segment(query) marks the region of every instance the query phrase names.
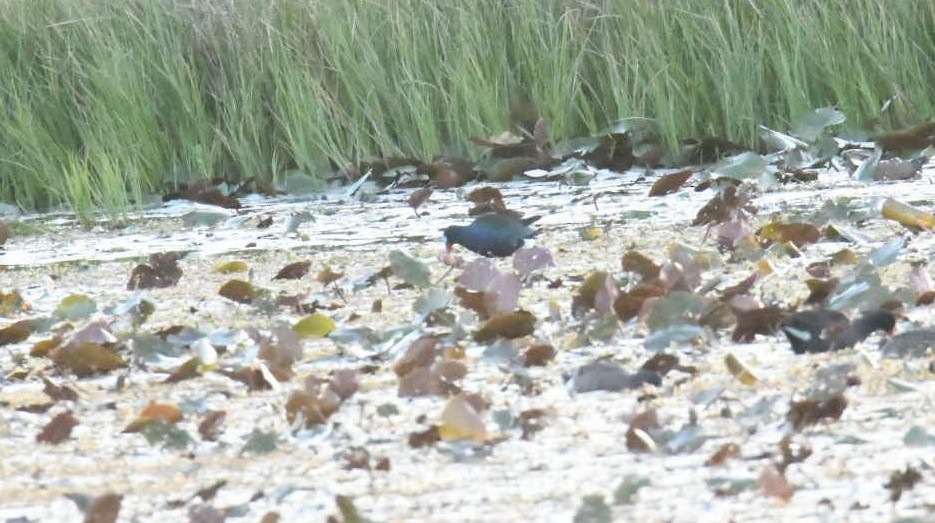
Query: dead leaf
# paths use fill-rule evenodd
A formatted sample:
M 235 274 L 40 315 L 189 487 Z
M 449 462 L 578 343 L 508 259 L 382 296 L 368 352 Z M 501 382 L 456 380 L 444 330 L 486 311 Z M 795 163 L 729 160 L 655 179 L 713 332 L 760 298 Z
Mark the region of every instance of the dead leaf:
M 66 411 L 55 416 L 42 430 L 36 437 L 36 441 L 40 443 L 54 444 L 58 444 L 70 438 L 72 430 L 80 422 L 72 416 L 72 411 Z
M 772 222 L 759 229 L 756 233 L 757 236 L 765 240 L 781 244 L 789 242 L 800 248 L 806 245 L 818 242 L 821 238 L 821 231 L 814 225 L 807 223 L 796 222 L 790 223 Z
M 305 391 L 293 391 L 290 395 L 285 406 L 287 420 L 290 424 L 294 424 L 300 415 L 304 421 L 304 426 L 307 428 L 326 423 L 329 417 L 339 408 L 341 400 L 334 392 L 326 388 L 319 395 L 314 396 Z
M 622 270 L 626 272 L 633 272 L 641 276 L 642 280 L 645 281 L 656 279 L 659 275 L 661 267 L 651 259 L 639 252 L 631 250 L 622 255 Z
M 182 411 L 176 406 L 172 404 L 159 403 L 151 402 L 140 412 L 136 419 L 131 422 L 123 431 L 123 433 L 134 433 L 139 432 L 145 427 L 155 422 L 161 422 L 172 425 L 180 421 L 183 417 Z
M 26 340 L 33 331 L 31 324 L 27 321 L 23 320 L 12 324 L 0 330 L 0 347 L 7 345 L 21 342 Z
M 732 341 L 746 343 L 752 342 L 757 334 L 762 335 L 771 335 L 778 332 L 781 323 L 786 315 L 786 311 L 780 307 L 776 306 L 769 306 L 750 310 L 735 310 L 734 312 L 737 318 L 737 324 L 732 334 Z
M 198 431 L 204 441 L 217 441 L 222 431 L 221 427 L 226 417 L 226 411 L 221 410 L 221 411 L 210 410 L 205 415 L 198 427 Z
M 523 357 L 524 364 L 528 367 L 539 366 L 545 366 L 554 359 L 557 353 L 554 347 L 549 344 L 538 344 L 528 347 L 525 351 Z
M 705 465 L 710 467 L 722 465 L 724 463 L 729 459 L 738 455 L 740 451 L 740 446 L 734 443 L 726 443 L 721 446 L 713 455 L 706 460 Z
M 759 279 L 761 273 L 757 271 L 752 273 L 746 278 L 735 285 L 725 288 L 721 295 L 721 301 L 728 302 L 734 297 L 748 294 Z
M 849 403 L 841 392 L 826 399 L 818 400 L 814 400 L 792 401 L 787 419 L 791 424 L 794 430 L 798 431 L 802 429 L 815 424 L 824 419 L 836 420 L 840 418 Z
M 409 435 L 408 440 L 409 446 L 413 448 L 421 448 L 431 446 L 440 441 L 441 441 L 441 438 L 438 426 L 433 425 L 421 432 L 414 432 Z
M 898 201 L 888 197 L 884 202 L 881 210 L 882 216 L 886 219 L 893 220 L 913 230 L 928 229 L 935 228 L 935 216 L 907 204 Z
M 482 325 L 474 334 L 473 339 L 479 343 L 486 343 L 499 338 L 513 339 L 525 336 L 530 335 L 534 332 L 536 322 L 536 318 L 532 313 L 522 310 L 514 312 L 500 315 L 493 317 Z
M 43 392 L 47 395 L 54 401 L 75 401 L 78 399 L 78 395 L 76 391 L 70 387 L 56 384 L 49 379 L 43 376 L 42 379 L 44 386 Z
M 212 500 L 217 495 L 218 491 L 228 483 L 227 480 L 222 479 L 215 482 L 215 483 L 208 487 L 198 490 L 192 498 L 193 499 L 196 497 L 201 499 L 206 502 Z
M 616 293 L 617 288 L 615 279 L 608 273 L 604 271 L 594 271 L 586 278 L 579 288 L 572 301 L 572 306 L 573 314 L 580 316 L 592 309 L 598 309 L 598 303 L 609 310 L 617 297 Z M 601 301 L 597 300 L 599 295 L 603 298 Z M 607 299 L 611 299 L 609 303 L 606 303 Z
M 473 310 L 481 320 L 485 320 L 489 318 L 487 311 L 485 296 L 485 292 L 473 292 L 463 287 L 459 286 L 454 289 L 454 295 L 460 299 L 460 305 L 466 309 Z
M 689 180 L 694 173 L 690 168 L 685 170 L 679 171 L 667 174 L 660 177 L 655 181 L 649 192 L 650 197 L 666 195 L 677 191 Z
M 196 378 L 201 376 L 201 361 L 197 358 L 190 358 L 173 371 L 164 381 L 164 383 L 178 383 L 187 380 Z
M 13 290 L 6 293 L 0 290 L 0 316 L 11 317 L 19 313 L 29 310 L 30 306 L 23 299 L 19 291 Z
M 892 492 L 890 492 L 890 500 L 895 503 L 901 499 L 903 493 L 913 489 L 916 484 L 922 480 L 922 475 L 913 467 L 908 465 L 904 471 L 897 471 L 892 473 L 888 482 L 883 486 Z
M 355 394 L 359 389 L 359 383 L 356 369 L 339 369 L 332 373 L 330 388 L 338 397 L 342 401 L 346 400 Z
M 487 440 L 488 436 L 483 419 L 474 405 L 465 394 L 459 394 L 448 401 L 441 415 L 441 421 L 438 429 L 440 438 L 447 441 L 456 440 L 470 440 L 476 442 L 483 442 Z
M 729 372 L 739 381 L 745 385 L 750 386 L 755 385 L 759 380 L 749 369 L 747 365 L 741 362 L 736 356 L 731 353 L 727 353 L 724 360 Z
M 767 496 L 779 498 L 788 501 L 793 497 L 795 490 L 789 483 L 785 476 L 778 471 L 775 466 L 768 466 L 763 471 L 759 477 L 759 483 L 760 487 Z
M 127 286 L 128 290 L 159 288 L 166 288 L 176 285 L 182 275 L 182 271 L 177 262 L 186 254 L 182 252 L 166 252 L 149 255 L 149 264 L 140 264 L 133 269 Z
M 430 335 L 426 335 L 421 337 L 412 343 L 405 353 L 394 365 L 394 371 L 398 377 L 405 376 L 415 368 L 420 367 L 428 367 L 435 361 L 438 338 Z
M 664 295 L 665 291 L 657 285 L 642 283 L 630 291 L 621 292 L 617 297 L 613 306 L 615 313 L 620 321 L 625 322 L 637 317 L 646 301 L 652 298 L 657 298 Z
M 825 303 L 838 286 L 839 282 L 838 278 L 831 278 L 827 280 L 809 279 L 805 281 L 810 293 L 805 302 L 807 304 L 811 304 L 816 305 Z
M 327 286 L 336 281 L 340 279 L 344 276 L 344 272 L 336 272 L 331 269 L 331 267 L 326 267 L 320 271 L 316 277 L 316 280 L 323 285 Z
M 84 343 L 77 345 L 68 345 L 54 349 L 51 354 L 55 366 L 62 372 L 69 371 L 80 377 L 86 377 L 94 374 L 108 372 L 127 365 L 123 358 L 117 354 L 113 348 L 95 343 Z
M 222 296 L 236 302 L 244 304 L 250 304 L 258 297 L 258 293 L 252 284 L 242 280 L 232 279 L 221 286 L 218 292 Z
M 235 370 L 223 369 L 218 370 L 219 373 L 229 378 L 239 382 L 245 384 L 250 392 L 266 390 L 270 390 L 273 386 L 267 379 L 263 372 L 259 369 L 248 367 L 243 367 Z
M 273 278 L 273 280 L 282 280 L 280 279 L 295 280 L 300 279 L 307 275 L 311 265 L 311 261 L 306 260 L 304 261 L 299 261 L 288 264 L 278 271 L 278 272 Z
M 749 197 L 743 193 L 734 185 L 729 185 L 716 195 L 700 209 L 692 223 L 693 226 L 722 223 L 729 221 L 735 212 L 748 206 L 749 202 Z
M 656 450 L 656 444 L 648 432 L 650 430 L 660 428 L 655 408 L 641 412 L 632 418 L 625 436 L 627 449 L 633 452 L 649 452 Z
M 122 496 L 114 493 L 108 493 L 93 499 L 84 510 L 85 517 L 83 523 L 115 523 L 119 515 L 122 500 Z

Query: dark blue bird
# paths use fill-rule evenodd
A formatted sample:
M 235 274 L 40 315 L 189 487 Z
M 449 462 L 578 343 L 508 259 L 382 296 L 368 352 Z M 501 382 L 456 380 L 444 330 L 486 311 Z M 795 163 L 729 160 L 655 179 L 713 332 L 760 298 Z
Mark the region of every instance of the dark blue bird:
M 851 322 L 844 314 L 834 310 L 817 309 L 795 313 L 784 320 L 781 328 L 791 343 L 793 351 L 797 354 L 826 352 L 848 348 L 862 341 L 878 330 L 892 333 L 896 322 L 895 316 L 890 311 L 880 310 L 865 313 Z
M 528 226 L 541 217 L 517 218 L 508 214 L 493 212 L 479 216 L 468 226 L 451 226 L 444 229 L 444 236 L 448 252 L 450 252 L 454 244 L 458 244 L 473 252 L 488 257 L 503 257 L 510 256 L 523 245 L 525 239 L 533 237 L 537 232 Z

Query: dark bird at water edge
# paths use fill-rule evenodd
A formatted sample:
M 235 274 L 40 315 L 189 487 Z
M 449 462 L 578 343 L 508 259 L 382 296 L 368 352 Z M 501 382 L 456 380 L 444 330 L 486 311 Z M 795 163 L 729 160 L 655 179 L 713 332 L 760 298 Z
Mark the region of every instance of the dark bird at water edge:
M 528 226 L 541 217 L 517 218 L 508 214 L 493 212 L 478 216 L 469 226 L 450 226 L 444 229 L 444 237 L 448 253 L 456 243 L 475 253 L 488 257 L 504 257 L 509 256 L 524 245 L 525 240 L 534 236 L 537 232 Z

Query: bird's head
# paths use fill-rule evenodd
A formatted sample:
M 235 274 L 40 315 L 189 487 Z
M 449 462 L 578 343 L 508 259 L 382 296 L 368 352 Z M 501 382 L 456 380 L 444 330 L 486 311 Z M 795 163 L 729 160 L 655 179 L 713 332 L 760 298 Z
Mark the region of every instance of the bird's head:
M 452 227 L 448 227 L 442 230 L 443 234 L 442 236 L 445 243 L 446 249 L 446 253 L 450 254 L 452 252 L 456 234 L 453 225 Z

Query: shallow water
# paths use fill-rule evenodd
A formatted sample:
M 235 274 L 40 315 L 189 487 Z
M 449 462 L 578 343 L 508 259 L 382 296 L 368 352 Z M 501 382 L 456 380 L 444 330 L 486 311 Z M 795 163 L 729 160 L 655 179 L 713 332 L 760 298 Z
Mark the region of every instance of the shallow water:
M 96 495 L 111 490 L 124 494 L 121 521 L 186 520 L 195 492 L 222 479 L 228 481 L 210 505 L 230 509 L 232 520 L 257 521 L 266 511 L 277 511 L 285 521 L 318 521 L 335 512 L 334 495 L 349 495 L 364 515 L 377 521 L 569 521 L 587 494 L 602 494 L 618 521 L 892 520 L 907 516 L 930 522 L 935 501 L 934 446 L 907 447 L 902 439 L 914 424 L 935 434 L 935 383 L 925 361 L 882 360 L 875 349 L 878 336 L 854 350 L 831 355 L 794 356 L 781 336 L 761 336 L 752 344 L 735 344 L 725 331 L 709 342 L 675 349 L 684 364 L 699 367 L 696 378 L 676 371 L 658 389 L 572 394 L 564 378 L 595 357 L 610 356 L 632 371 L 651 354 L 643 345 L 646 328 L 632 322 L 608 342 L 577 346 L 569 307 L 577 279 L 594 269 L 619 271 L 621 254 L 632 247 L 660 261 L 674 240 L 711 249 L 714 241 L 704 228 L 687 225 L 713 193 L 685 190 L 660 198 L 645 197 L 652 180 L 635 171 L 624 175 L 602 173 L 588 186 L 574 187 L 551 181 L 519 181 L 501 185 L 508 207 L 543 216 L 535 243 L 550 248 L 557 263 L 544 276 L 569 280 L 559 290 L 537 285 L 522 290 L 520 306 L 546 318 L 551 300 L 559 304 L 564 319 L 540 324 L 535 335 L 560 349 L 549 367 L 528 369 L 541 393 L 526 396 L 512 380 L 510 365 L 482 358 L 483 348 L 467 343 L 465 390 L 481 393 L 491 402 L 485 425 L 507 439 L 472 456 L 465 444 L 441 443 L 430 449 L 410 449 L 405 438 L 439 418 L 445 398 L 398 399 L 391 362 L 361 378 L 361 390 L 340 408 L 326 426 L 291 434 L 283 412 L 284 399 L 301 383 L 297 378 L 270 391 L 254 392 L 216 373 L 176 384 L 162 384 L 165 374 L 154 369 L 119 371 L 93 379 L 53 378 L 76 386 L 82 399 L 68 405 L 80 422 L 70 440 L 55 446 L 36 444 L 35 435 L 62 405 L 43 415 L 17 411 L 15 407 L 45 401 L 37 372 L 51 373 L 44 359 L 25 356 L 39 336 L 2 348 L 0 371 L 32 370 L 25 382 L 7 377 L 0 388 L 3 416 L 0 420 L 0 517 L 53 521 L 80 520 L 79 511 L 63 494 L 74 492 Z M 119 229 L 101 225 L 86 231 L 66 216 L 28 216 L 44 233 L 11 239 L 0 259 L 0 290 L 20 289 L 36 316 L 50 313 L 65 295 L 84 291 L 103 308 L 132 298 L 125 285 L 132 267 L 146 254 L 174 250 L 188 250 L 179 286 L 145 292 L 157 307 L 146 328 L 185 324 L 207 330 L 270 326 L 277 320 L 293 322 L 299 317 L 282 309 L 270 317 L 217 296 L 218 287 L 233 276 L 212 273 L 218 262 L 240 259 L 250 263 L 252 282 L 274 291 L 321 293 L 339 300 L 311 278 L 325 266 L 344 272 L 348 280 L 363 278 L 385 266 L 390 249 L 406 249 L 429 265 L 434 280 L 443 278 L 441 228 L 466 221 L 467 204 L 456 191 L 437 191 L 416 215 L 405 203 L 408 190 L 377 194 L 375 203 L 347 200 L 337 190 L 324 200 L 248 197 L 243 209 L 211 227 L 184 227 L 181 216 L 203 207 L 179 201 L 144 211 Z M 816 369 L 840 362 L 853 363 L 862 384 L 847 391 L 850 404 L 840 420 L 804 431 L 798 438 L 812 447 L 813 456 L 788 468 L 787 478 L 797 491 L 788 503 L 763 495 L 755 480 L 775 460 L 789 399 L 812 385 Z M 847 197 L 870 209 L 885 195 L 909 202 L 935 199 L 933 171 L 912 182 L 861 184 L 827 172 L 816 183 L 775 187 L 756 198 L 759 225 L 772 215 L 807 214 L 828 198 Z M 387 328 L 410 325 L 419 318 L 411 304 L 422 292 L 376 286 L 346 295 L 348 303 L 331 314 L 341 327 Z M 187 451 L 164 450 L 122 430 L 150 400 L 180 404 L 187 415 L 179 425 L 197 440 Z M 703 438 L 684 432 L 690 451 L 641 454 L 628 451 L 625 444 L 629 418 L 651 405 L 657 409 L 664 430 L 681 431 L 694 411 Z M 846 245 L 827 241 L 804 248 L 804 257 L 772 259 L 777 271 L 758 285 L 761 301 L 788 303 L 805 298 L 803 268 Z M 306 340 L 298 376 L 371 363 L 374 350 L 359 344 Z M 528 441 L 497 426 L 493 412 L 517 414 L 533 407 L 546 410 L 546 427 Z M 914 237 L 897 262 L 881 272 L 886 284 L 905 287 L 909 258 L 930 257 L 931 231 Z M 882 484 L 908 464 L 920 469 L 924 479 L 894 505 Z M 345 470 L 343 455 L 353 445 L 390 460 L 391 471 Z M 195 428 L 206 408 L 227 410 L 226 429 L 218 443 L 199 441 Z M 876 218 L 859 228 L 871 241 L 851 247 L 861 255 L 903 231 L 899 225 Z M 281 439 L 276 451 L 261 455 L 241 454 L 252 430 L 275 431 Z M 296 282 L 269 280 L 282 265 L 299 259 L 313 260 L 312 276 Z M 761 380 L 754 386 L 741 385 L 722 364 L 728 352 L 745 362 Z M 650 481 L 629 504 L 613 504 L 613 491 L 630 474 Z M 733 283 L 749 275 L 753 264 L 744 262 L 714 268 L 704 276 Z M 740 444 L 740 456 L 717 468 L 703 464 L 724 442 Z M 606 230 L 595 241 L 581 241 L 577 228 L 593 223 Z M 911 321 L 935 326 L 929 306 L 910 309 Z M 289 214 L 306 211 L 315 218 L 286 233 Z M 713 485 L 735 482 L 736 494 L 719 495 Z M 274 216 L 271 229 L 255 229 L 258 217 Z M 391 402 L 400 413 L 383 417 L 376 410 Z M 370 312 L 373 300 L 383 299 L 383 313 Z M 451 289 L 450 276 L 440 286 Z

